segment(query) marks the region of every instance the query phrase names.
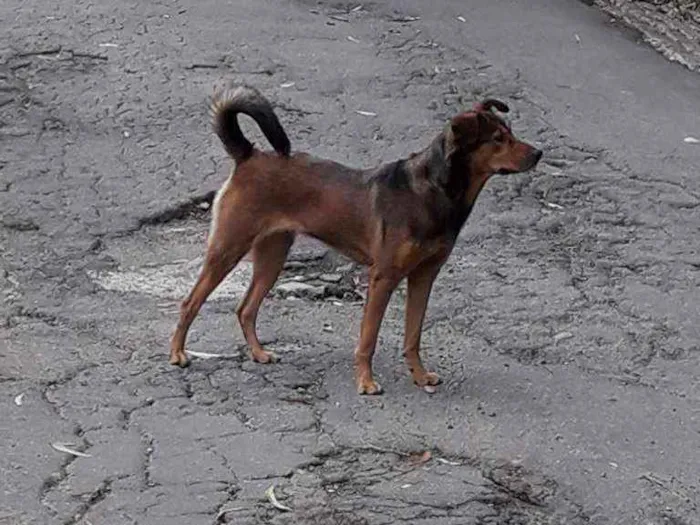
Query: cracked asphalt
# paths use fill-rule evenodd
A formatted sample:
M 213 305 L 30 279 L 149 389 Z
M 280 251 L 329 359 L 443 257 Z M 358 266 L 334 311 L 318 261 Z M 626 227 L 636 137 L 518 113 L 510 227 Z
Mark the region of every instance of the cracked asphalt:
M 700 147 L 683 139 L 700 136 L 700 76 L 665 59 L 599 11 L 576 1 L 415 1 L 360 2 L 175 0 L 144 2 L 6 0 L 0 6 L 0 339 L 0 524 L 149 525 L 234 524 L 659 524 L 700 524 L 700 180 Z M 490 180 L 433 292 L 423 339 L 425 359 L 445 380 L 432 397 L 412 386 L 401 356 L 404 289 L 399 289 L 387 312 L 375 364 L 386 395 L 376 398 L 358 397 L 352 383 L 352 349 L 358 333 L 364 284 L 362 270 L 310 240 L 296 246 L 280 284 L 260 310 L 259 334 L 283 361 L 269 367 L 248 362 L 233 311 L 251 270 L 245 261 L 206 305 L 193 327 L 188 349 L 201 353 L 185 371 L 167 365 L 167 351 L 179 301 L 194 281 L 204 249 L 212 193 L 226 178 L 230 164 L 209 126 L 205 100 L 222 78 L 251 83 L 271 98 L 295 148 L 361 167 L 392 160 L 424 147 L 453 113 L 488 94 L 509 102 L 516 133 L 546 150 L 537 172 Z M 275 508 L 264 494 L 271 485 L 286 512 Z M 59 442 L 85 455 L 77 456 L 51 448 Z M 246 133 L 263 140 L 251 124 Z

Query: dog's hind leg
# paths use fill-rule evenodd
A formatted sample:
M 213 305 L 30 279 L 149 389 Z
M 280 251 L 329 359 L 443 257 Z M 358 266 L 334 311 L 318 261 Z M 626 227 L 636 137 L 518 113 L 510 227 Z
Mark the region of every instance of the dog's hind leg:
M 171 341 L 171 345 L 169 363 L 183 367 L 189 363 L 184 350 L 187 334 L 190 326 L 202 306 L 209 296 L 250 249 L 257 232 L 252 224 L 248 224 L 249 221 L 239 221 L 232 226 L 230 217 L 220 217 L 214 218 L 219 227 L 213 229 L 213 233 L 210 239 L 203 267 L 195 285 L 190 293 L 181 305 L 179 321 Z M 227 212 L 219 215 L 229 215 Z M 224 229 L 225 224 L 230 226 Z
M 195 286 L 185 300 L 181 304 L 179 321 L 171 341 L 171 346 L 169 362 L 174 365 L 185 367 L 188 363 L 188 359 L 184 351 L 185 342 L 188 330 L 203 304 L 209 296 L 246 253 L 247 249 L 241 250 L 234 255 L 232 254 L 223 259 L 217 259 L 208 254 Z
M 257 362 L 268 363 L 277 361 L 275 354 L 265 351 L 259 341 L 256 332 L 256 320 L 260 305 L 273 286 L 282 270 L 288 253 L 294 241 L 294 232 L 277 232 L 256 240 L 253 244 L 252 253 L 254 267 L 252 280 L 246 293 L 237 310 L 237 314 L 244 336 L 251 350 L 252 359 Z

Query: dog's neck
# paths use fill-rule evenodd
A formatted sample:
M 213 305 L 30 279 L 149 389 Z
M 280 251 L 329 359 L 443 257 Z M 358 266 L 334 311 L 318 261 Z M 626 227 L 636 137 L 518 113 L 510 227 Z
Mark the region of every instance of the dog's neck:
M 448 231 L 456 238 L 467 219 L 482 188 L 492 173 L 484 173 L 475 166 L 471 152 L 452 150 L 447 152 L 445 134 L 441 132 L 425 150 L 416 153 L 401 161 L 387 165 L 393 167 L 381 178 L 391 187 L 398 188 L 397 180 L 404 180 L 402 177 L 387 177 L 388 172 L 395 172 L 395 165 L 401 165 L 401 173 L 405 179 L 404 189 L 425 197 L 424 202 L 429 203 L 435 227 L 440 231 Z
M 493 173 L 489 171 L 485 172 L 474 165 L 473 158 L 470 151 L 458 151 L 445 145 L 446 141 L 445 133 L 441 133 L 433 141 L 430 146 L 420 153 L 412 155 L 405 161 L 414 175 L 414 179 L 411 185 L 415 192 L 420 192 L 428 186 L 441 190 L 454 206 L 472 208 L 482 188 Z
M 476 170 L 472 167 L 469 171 L 467 186 L 463 199 L 464 205 L 470 209 L 474 206 L 477 198 L 486 183 L 494 173 L 490 172 L 484 172 Z

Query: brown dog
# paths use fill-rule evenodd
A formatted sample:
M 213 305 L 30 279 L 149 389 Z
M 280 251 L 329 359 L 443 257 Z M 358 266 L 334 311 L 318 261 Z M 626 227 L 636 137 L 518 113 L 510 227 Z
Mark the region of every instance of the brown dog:
M 255 362 L 266 363 L 276 361 L 275 355 L 264 350 L 256 336 L 256 319 L 260 304 L 278 278 L 297 232 L 313 236 L 358 262 L 369 266 L 369 285 L 359 342 L 355 351 L 355 376 L 359 394 L 379 394 L 382 390 L 372 375 L 372 361 L 380 325 L 392 292 L 403 278 L 408 278 L 404 354 L 414 382 L 420 387 L 431 387 L 439 382 L 437 374 L 425 370 L 419 355 L 422 324 L 433 282 L 449 255 L 482 187 L 493 173 L 518 173 L 535 167 L 543 152 L 515 138 L 507 124 L 490 110 L 508 111 L 507 105 L 491 98 L 454 117 L 425 150 L 372 170 L 358 170 L 302 153 L 290 154 L 290 143 L 269 102 L 256 89 L 240 87 L 215 94 L 212 106 L 214 130 L 237 165 L 214 200 L 212 221 L 204 267 L 191 293 L 182 303 L 179 321 L 171 343 L 170 364 L 186 366 L 188 361 L 184 348 L 187 331 L 205 300 L 247 252 L 252 251 L 254 270 L 252 281 L 236 313 Z M 243 135 L 237 121 L 238 112 L 254 118 L 276 152 L 258 151 Z

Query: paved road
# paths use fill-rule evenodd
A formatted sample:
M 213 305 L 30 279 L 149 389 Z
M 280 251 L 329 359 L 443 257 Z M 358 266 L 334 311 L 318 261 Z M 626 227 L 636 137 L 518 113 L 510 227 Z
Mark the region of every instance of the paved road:
M 700 136 L 700 78 L 634 41 L 634 34 L 609 26 L 608 17 L 581 3 L 552 0 L 462 2 L 457 0 L 348 3 L 248 1 L 60 2 L 5 0 L 0 7 L 0 264 L 2 367 L 0 374 L 0 524 L 285 524 L 640 524 L 700 524 L 700 338 L 698 278 L 700 270 L 700 146 L 684 143 L 685 136 Z M 488 93 L 511 103 L 515 131 L 546 149 L 546 161 L 535 173 L 491 180 L 434 292 L 424 338 L 426 359 L 446 380 L 433 397 L 411 386 L 401 356 L 403 289 L 393 299 L 382 332 L 376 368 L 387 394 L 377 399 L 354 395 L 350 356 L 360 321 L 361 271 L 319 246 L 305 241 L 297 247 L 284 279 L 309 285 L 302 298 L 280 285 L 262 309 L 259 332 L 284 361 L 268 368 L 246 361 L 233 310 L 251 269 L 245 262 L 207 306 L 193 328 L 189 349 L 219 355 L 180 371 L 167 366 L 167 342 L 175 321 L 178 301 L 192 283 L 201 260 L 211 194 L 225 178 L 230 164 L 209 128 L 204 101 L 222 77 L 253 83 L 273 99 L 295 147 L 359 166 L 394 159 L 424 146 L 450 114 Z M 269 486 L 292 512 L 277 511 L 264 496 Z M 53 449 L 50 444 L 65 443 L 90 457 L 78 457 Z

